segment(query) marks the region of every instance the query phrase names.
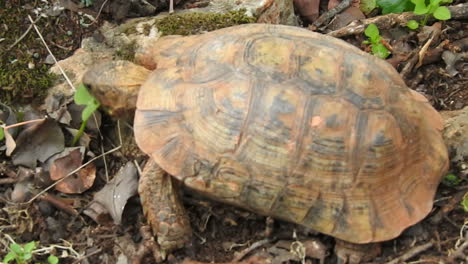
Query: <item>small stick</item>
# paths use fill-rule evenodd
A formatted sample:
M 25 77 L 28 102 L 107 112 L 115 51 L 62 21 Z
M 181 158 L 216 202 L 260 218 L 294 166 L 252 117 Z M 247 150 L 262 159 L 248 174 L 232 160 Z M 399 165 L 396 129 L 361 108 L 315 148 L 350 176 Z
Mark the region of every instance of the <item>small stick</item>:
M 49 194 L 46 194 L 42 196 L 41 195 L 40 200 L 46 201 L 53 205 L 55 207 L 73 216 L 77 216 L 79 215 L 78 211 L 63 201 L 59 199 L 53 195 Z
M 343 0 L 342 2 L 335 7 L 329 10 L 323 14 L 317 19 L 313 22 L 311 30 L 312 29 L 315 27 L 316 28 L 318 28 L 322 25 L 328 21 L 337 14 L 341 12 L 347 8 L 351 5 L 352 0 Z
M 242 259 L 248 254 L 252 251 L 260 247 L 273 241 L 273 239 L 262 239 L 264 240 L 257 241 L 254 243 L 249 247 L 239 252 L 239 254 L 231 261 L 234 262 L 238 262 Z
M 432 241 L 427 243 L 413 248 L 409 250 L 404 254 L 401 256 L 396 258 L 391 261 L 390 261 L 385 264 L 397 264 L 401 262 L 405 261 L 425 251 L 433 246 L 433 242 Z
M 31 23 L 39 37 L 43 43 L 45 47 L 53 59 L 55 63 L 59 68 L 62 74 L 73 91 L 77 91 L 76 90 L 73 84 L 66 74 L 65 72 L 58 62 L 56 58 L 53 54 L 48 46 L 39 30 L 35 24 L 35 23 L 29 14 L 28 17 Z
M 27 29 L 13 44 L 8 47 L 7 51 L 11 50 L 14 46 L 15 46 L 23 39 L 27 36 L 30 31 L 33 27 L 31 24 Z M 36 23 L 37 23 L 41 17 L 40 16 L 33 22 Z

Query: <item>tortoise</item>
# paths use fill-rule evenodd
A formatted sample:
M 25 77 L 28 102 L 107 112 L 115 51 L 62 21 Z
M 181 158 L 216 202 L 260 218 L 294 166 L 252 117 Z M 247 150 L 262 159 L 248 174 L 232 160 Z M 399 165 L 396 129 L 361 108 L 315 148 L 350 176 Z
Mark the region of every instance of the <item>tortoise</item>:
M 135 62 L 115 61 L 102 64 L 90 69 L 82 80 L 114 115 L 123 115 L 126 109 L 135 109 L 134 130 L 137 144 L 150 158 L 140 179 L 139 191 L 146 216 L 164 253 L 182 246 L 191 237 L 187 218 L 174 189 L 178 181 L 188 188 L 209 198 L 246 209 L 259 214 L 299 224 L 351 244 L 366 244 L 394 239 L 407 228 L 423 219 L 431 210 L 436 189 L 442 176 L 448 170 L 448 154 L 441 135 L 443 121 L 439 114 L 422 95 L 408 88 L 395 69 L 385 62 L 341 40 L 296 27 L 261 24 L 245 24 L 188 37 L 174 36 L 163 37 L 136 52 Z M 359 263 L 361 255 L 334 248 L 340 260 Z

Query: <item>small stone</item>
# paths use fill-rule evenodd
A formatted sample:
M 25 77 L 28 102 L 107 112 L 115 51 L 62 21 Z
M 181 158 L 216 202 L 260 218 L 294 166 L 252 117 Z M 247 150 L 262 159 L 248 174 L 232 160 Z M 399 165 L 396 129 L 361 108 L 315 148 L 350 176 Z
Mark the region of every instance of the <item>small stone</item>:
M 52 55 L 49 54 L 44 61 L 45 65 L 46 64 L 52 65 L 55 64 L 55 60 L 53 59 Z

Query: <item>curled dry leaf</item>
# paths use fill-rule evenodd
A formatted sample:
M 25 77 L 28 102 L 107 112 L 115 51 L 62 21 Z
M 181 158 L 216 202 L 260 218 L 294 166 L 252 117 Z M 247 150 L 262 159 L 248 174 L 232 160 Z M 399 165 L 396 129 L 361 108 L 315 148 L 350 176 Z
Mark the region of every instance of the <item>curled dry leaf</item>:
M 110 214 L 115 224 L 120 224 L 121 222 L 123 210 L 129 198 L 137 194 L 138 180 L 138 176 L 136 167 L 132 162 L 128 162 L 125 166 L 121 168 L 117 174 L 105 187 L 95 194 L 92 204 L 83 212 L 97 222 L 102 223 L 105 219 L 105 215 Z
M 91 163 L 74 174 L 65 179 L 56 185 L 54 188 L 61 192 L 70 194 L 73 193 L 81 193 L 89 189 L 93 185 L 95 178 L 96 174 L 96 170 L 95 165 Z M 81 166 L 82 162 L 82 154 L 79 149 L 75 149 L 71 151 L 70 150 L 69 154 L 54 160 L 50 168 L 50 175 L 51 179 L 56 181 L 61 179 L 67 176 L 71 172 Z
M 64 150 L 64 136 L 61 129 L 55 120 L 49 119 L 45 119 L 44 121 L 35 123 L 22 131 L 16 140 L 16 149 L 12 155 L 12 160 L 14 165 L 22 165 L 31 168 L 36 168 L 37 160 L 44 162 L 53 155 Z

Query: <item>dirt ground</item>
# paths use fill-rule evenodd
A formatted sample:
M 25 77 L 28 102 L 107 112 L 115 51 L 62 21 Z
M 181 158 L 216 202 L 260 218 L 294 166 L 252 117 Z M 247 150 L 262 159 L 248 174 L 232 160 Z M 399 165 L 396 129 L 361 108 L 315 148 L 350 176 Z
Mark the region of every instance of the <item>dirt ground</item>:
M 121 252 L 132 252 L 142 239 L 139 230 L 144 221 L 138 196 L 131 198 L 126 206 L 121 225 L 115 225 L 108 221 L 97 223 L 82 213 L 93 199 L 93 195 L 105 185 L 105 170 L 103 161 L 96 161 L 97 177 L 92 188 L 82 194 L 66 195 L 53 190 L 48 192 L 64 201 L 67 206 L 53 205 L 55 198 L 42 198 L 28 204 L 16 204 L 11 201 L 12 192 L 18 185 L 18 167 L 13 165 L 0 140 L 0 261 L 9 251 L 10 238 L 19 243 L 39 241 L 38 249 L 54 245 L 60 246 L 45 255 L 34 254 L 36 262 L 43 261 L 49 253 L 60 257 L 60 263 L 116 263 Z M 290 242 L 317 239 L 326 246 L 329 255 L 334 255 L 330 251 L 335 242 L 332 238 L 305 229 L 289 223 L 274 221 L 271 236 L 265 236 L 268 218 L 198 197 L 184 192 L 183 200 L 188 212 L 194 234 L 192 242 L 184 248 L 173 252 L 167 259 L 173 263 L 188 259 L 204 262 L 228 262 L 253 245 L 263 243 L 261 247 L 251 250 L 250 254 L 265 252 L 276 257 L 278 263 L 301 263 L 301 259 L 290 252 Z M 34 89 L 40 86 L 37 82 L 31 82 L 31 78 L 44 79 L 40 85 L 50 85 L 47 72 L 51 65 L 49 54 L 33 29 L 28 29 L 31 24 L 26 16 L 35 14 L 47 5 L 52 5 L 52 1 L 0 0 L 0 59 L 3 77 L 14 76 L 9 80 L 24 88 L 20 92 L 2 87 L 0 101 L 26 113 L 31 110 L 28 105 L 35 107 L 43 104 L 45 91 Z M 382 254 L 372 263 L 386 263 L 412 250 L 413 256 L 403 260 L 407 263 L 465 263 L 466 259 L 453 259 L 453 250 L 458 247 L 467 223 L 467 214 L 461 207 L 460 202 L 468 187 L 463 175 L 455 168 L 450 172 L 457 177 L 456 181 L 446 181 L 441 184 L 437 193 L 434 209 L 424 221 L 408 229 L 399 238 L 383 243 Z M 425 94 L 438 111 L 458 110 L 468 105 L 468 68 L 465 61 L 454 65 L 458 72 L 456 76 L 447 75 L 445 62 L 439 58 L 407 75 L 405 80 L 410 87 Z M 80 8 L 69 8 L 41 18 L 37 25 L 57 60 L 65 59 L 79 47 L 82 39 L 92 35 L 104 20 L 115 21 L 111 14 L 102 13 L 97 23 L 92 23 Z M 468 38 L 468 24 L 466 20 L 450 20 L 442 23 L 439 43 L 446 41 L 451 43 Z M 116 123 L 104 114 L 101 128 L 103 139 L 93 135 L 90 145 L 90 152 L 100 153 L 101 142 L 106 150 L 113 149 Z M 109 175 L 113 176 L 122 164 L 135 158 L 139 161 L 145 160 L 142 155 L 134 152 L 131 143 L 129 148 L 110 154 L 107 158 Z M 28 181 L 27 188 L 32 188 L 36 193 L 48 186 L 45 182 Z M 351 36 L 346 40 L 359 46 L 363 36 Z M 63 251 L 73 256 L 73 251 L 80 252 L 81 259 L 65 256 Z M 329 256 L 324 263 L 336 263 L 335 256 Z M 306 258 L 303 263 L 320 263 L 315 259 Z M 146 256 L 141 263 L 151 263 L 151 256 Z M 62 209 L 72 207 L 78 214 Z M 29 30 L 28 34 L 15 43 L 23 33 Z M 408 33 L 408 38 L 416 38 L 415 33 Z M 403 70 L 401 65 L 396 69 Z

